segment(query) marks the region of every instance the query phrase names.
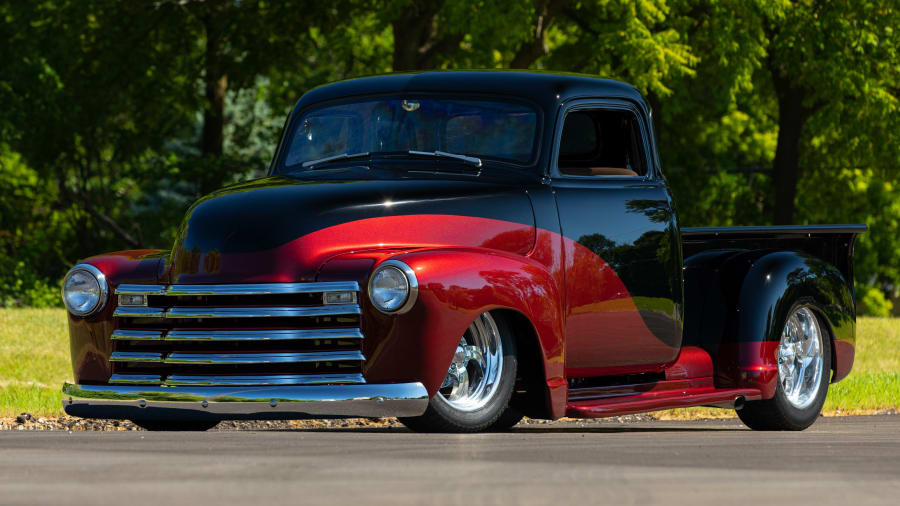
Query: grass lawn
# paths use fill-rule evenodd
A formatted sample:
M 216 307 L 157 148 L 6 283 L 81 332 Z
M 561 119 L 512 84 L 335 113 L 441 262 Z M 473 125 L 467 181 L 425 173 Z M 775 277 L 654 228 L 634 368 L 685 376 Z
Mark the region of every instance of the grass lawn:
M 13 416 L 26 411 L 36 415 L 62 415 L 60 389 L 64 381 L 73 381 L 66 313 L 63 309 L 10 309 L 0 308 L 0 417 Z
M 63 382 L 72 380 L 67 327 L 65 311 L 60 309 L 0 309 L 0 417 L 14 416 L 25 411 L 40 416 L 55 416 L 62 413 L 60 388 Z M 900 409 L 900 319 L 859 318 L 856 358 L 852 374 L 840 383 L 831 386 L 825 408 L 826 414 L 843 414 L 864 413 L 887 409 Z M 707 416 L 733 416 L 734 411 L 711 408 L 688 408 L 657 412 L 662 418 L 691 418 Z

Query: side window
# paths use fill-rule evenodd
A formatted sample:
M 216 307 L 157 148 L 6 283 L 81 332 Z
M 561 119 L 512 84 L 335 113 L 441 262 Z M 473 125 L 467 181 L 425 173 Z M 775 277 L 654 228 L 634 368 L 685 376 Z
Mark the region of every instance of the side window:
M 647 168 L 639 124 L 633 112 L 627 110 L 609 109 L 581 109 L 568 113 L 565 117 L 558 159 L 558 168 L 563 175 L 591 176 L 642 176 L 646 174 Z

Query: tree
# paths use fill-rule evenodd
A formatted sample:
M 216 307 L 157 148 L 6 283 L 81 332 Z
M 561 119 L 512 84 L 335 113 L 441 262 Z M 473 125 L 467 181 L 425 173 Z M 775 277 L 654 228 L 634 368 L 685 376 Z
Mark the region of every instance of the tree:
M 848 0 L 835 2 L 813 1 L 784 3 L 776 2 L 758 2 L 767 44 L 764 65 L 771 77 L 778 109 L 778 141 L 773 162 L 774 224 L 791 224 L 794 219 L 804 135 L 810 119 L 817 114 L 827 114 L 827 107 L 845 111 L 848 103 L 861 107 L 864 102 L 875 101 L 886 107 L 895 107 L 896 66 L 891 70 L 888 62 L 895 61 L 898 47 L 896 29 L 900 20 L 900 11 L 881 2 Z

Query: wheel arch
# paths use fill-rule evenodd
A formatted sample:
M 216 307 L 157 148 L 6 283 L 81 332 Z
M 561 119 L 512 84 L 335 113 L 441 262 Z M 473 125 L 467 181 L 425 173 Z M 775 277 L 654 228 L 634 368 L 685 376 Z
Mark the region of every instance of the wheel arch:
M 367 294 L 363 294 L 362 301 L 368 328 L 380 334 L 366 332 L 367 339 L 379 341 L 366 365 L 365 377 L 372 382 L 420 381 L 433 396 L 443 380 L 461 335 L 478 315 L 488 311 L 504 317 L 515 329 L 517 343 L 523 351 L 524 364 L 528 371 L 529 394 L 520 399 L 531 415 L 557 418 L 564 415 L 566 398 L 564 373 L 563 314 L 559 289 L 554 278 L 546 267 L 526 257 L 483 248 L 436 248 L 403 252 L 378 258 L 371 270 L 390 258 L 407 264 L 417 276 L 418 299 L 409 312 L 399 315 L 385 315 L 366 308 L 369 304 Z M 540 387 L 533 383 L 536 377 L 542 381 Z
M 544 352 L 540 344 L 536 329 L 527 316 L 518 310 L 500 307 L 491 311 L 491 313 L 504 319 L 511 328 L 516 345 L 517 359 L 517 375 L 516 384 L 511 403 L 514 407 L 530 418 L 551 418 L 549 391 L 547 387 Z

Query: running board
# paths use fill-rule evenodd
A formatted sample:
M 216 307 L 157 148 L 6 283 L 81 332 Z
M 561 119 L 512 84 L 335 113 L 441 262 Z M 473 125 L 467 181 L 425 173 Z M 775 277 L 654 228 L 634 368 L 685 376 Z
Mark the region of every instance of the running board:
M 567 403 L 566 416 L 573 418 L 600 418 L 668 409 L 698 406 L 717 406 L 721 407 L 739 405 L 745 400 L 759 400 L 762 396 L 760 390 L 747 388 L 717 389 L 707 386 L 693 388 L 677 389 L 650 390 L 632 395 L 616 395 L 607 397 L 575 400 Z M 659 382 L 663 384 L 675 382 Z M 657 388 L 664 385 L 657 384 Z

